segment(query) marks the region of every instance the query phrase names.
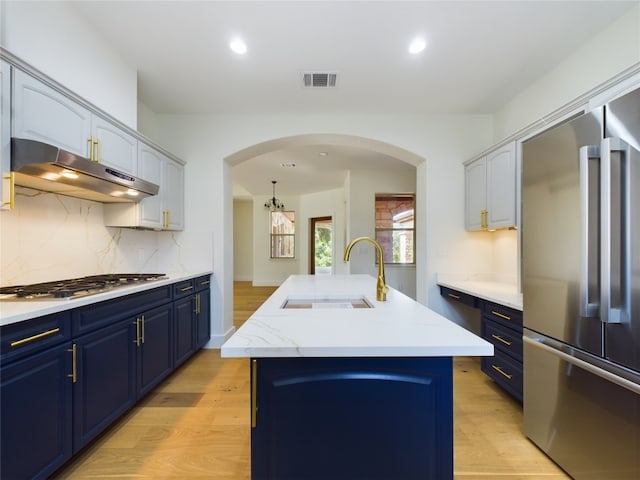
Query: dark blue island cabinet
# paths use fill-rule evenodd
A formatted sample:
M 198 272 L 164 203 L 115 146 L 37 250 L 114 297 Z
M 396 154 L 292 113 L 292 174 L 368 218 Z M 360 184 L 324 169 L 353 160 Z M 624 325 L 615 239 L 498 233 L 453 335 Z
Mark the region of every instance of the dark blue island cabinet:
M 452 357 L 406 358 L 401 357 L 323 358 L 251 358 L 251 410 L 252 432 L 251 444 L 252 480 L 445 480 L 453 478 L 453 424 Z

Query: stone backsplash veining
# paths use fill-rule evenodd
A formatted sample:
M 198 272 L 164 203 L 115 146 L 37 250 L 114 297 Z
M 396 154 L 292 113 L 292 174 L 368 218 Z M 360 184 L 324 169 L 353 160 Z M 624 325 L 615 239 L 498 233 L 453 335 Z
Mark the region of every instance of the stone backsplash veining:
M 0 285 L 14 285 L 40 282 L 98 274 L 139 272 L 156 273 L 169 273 L 187 271 L 191 269 L 210 269 L 211 248 L 200 249 L 200 255 L 196 258 L 193 252 L 206 245 L 206 240 L 183 232 L 161 232 L 123 228 L 104 227 L 103 218 L 103 204 L 20 187 L 16 187 L 15 209 L 0 212 Z

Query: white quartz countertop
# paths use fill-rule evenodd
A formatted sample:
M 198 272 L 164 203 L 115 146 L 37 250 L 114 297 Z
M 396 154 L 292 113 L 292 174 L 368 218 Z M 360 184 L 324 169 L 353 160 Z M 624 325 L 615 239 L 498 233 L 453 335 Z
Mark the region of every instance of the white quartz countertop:
M 444 276 L 438 276 L 437 285 L 446 287 L 492 302 L 518 310 L 522 311 L 523 307 L 523 299 L 522 295 L 515 284 L 501 282 L 480 277 L 480 278 L 471 277 L 467 278 Z
M 166 278 L 112 289 L 100 293 L 73 298 L 50 299 L 16 300 L 13 295 L 0 295 L 0 326 L 7 325 L 34 318 L 76 308 L 151 289 L 213 273 L 210 271 L 199 272 L 167 274 Z
M 292 275 L 279 288 L 239 329 L 221 348 L 221 357 L 392 357 L 485 356 L 493 355 L 493 345 L 394 289 L 390 289 L 386 302 L 377 302 L 375 293 L 376 279 L 367 275 Z M 364 295 L 374 308 L 333 308 L 281 309 L 287 298 L 320 298 L 333 297 L 344 298 Z

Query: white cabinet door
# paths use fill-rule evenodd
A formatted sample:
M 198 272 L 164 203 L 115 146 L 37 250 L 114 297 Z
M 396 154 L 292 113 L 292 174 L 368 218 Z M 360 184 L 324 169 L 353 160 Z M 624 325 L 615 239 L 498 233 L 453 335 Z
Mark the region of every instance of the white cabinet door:
M 138 164 L 137 160 L 138 152 L 138 142 L 136 138 L 108 121 L 94 114 L 92 121 L 92 136 L 97 142 L 94 153 L 94 159 L 104 164 L 122 172 L 136 176 L 138 172 Z
M 10 136 L 10 65 L 4 61 L 0 61 L 0 172 L 1 176 L 0 181 L 0 209 L 6 210 L 12 208 L 11 185 Z
M 465 214 L 465 228 L 470 231 L 481 230 L 484 228 L 484 223 L 483 218 L 486 207 L 486 157 L 483 157 L 465 166 L 465 193 L 466 197 Z
M 138 204 L 109 204 L 104 206 L 104 217 L 106 226 L 119 227 L 139 227 L 160 230 L 182 230 L 184 226 L 184 169 L 183 165 L 175 161 L 153 147 L 138 141 L 138 176 L 160 186 L 158 195 L 145 198 Z
M 139 141 L 138 156 L 138 169 L 141 178 L 161 186 L 158 195 L 145 198 L 136 206 L 140 208 L 139 222 L 142 227 L 162 229 L 164 221 L 164 201 L 163 201 L 165 181 L 165 169 L 166 157 L 153 148 Z
M 51 144 L 81 156 L 89 157 L 89 140 L 91 128 L 91 112 L 57 91 L 18 69 L 13 68 L 12 102 L 13 118 L 12 137 L 31 139 Z
M 516 165 L 515 142 L 512 142 L 488 154 L 486 160 L 487 184 L 487 228 L 502 228 L 516 225 Z
M 516 147 L 515 142 L 511 142 L 470 163 L 465 166 L 465 190 L 466 200 L 465 211 L 465 228 L 470 231 L 504 228 L 516 225 Z
M 166 222 L 165 227 L 170 230 L 182 230 L 184 227 L 184 166 L 176 162 L 171 159 L 167 159 L 165 181 L 165 191 L 164 193 Z

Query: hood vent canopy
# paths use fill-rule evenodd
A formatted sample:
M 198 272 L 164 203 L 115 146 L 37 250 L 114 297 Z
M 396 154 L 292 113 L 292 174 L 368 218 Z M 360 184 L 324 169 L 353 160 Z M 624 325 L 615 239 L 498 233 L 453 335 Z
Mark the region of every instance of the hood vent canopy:
M 159 186 L 119 171 L 107 166 L 42 142 L 27 139 L 11 138 L 11 169 L 15 174 L 15 183 L 22 186 L 78 198 L 105 203 L 136 203 L 149 196 L 157 195 Z
M 303 74 L 303 78 L 304 86 L 308 88 L 327 88 L 336 87 L 337 81 L 337 73 L 333 72 L 319 72 L 313 73 L 309 72 Z

